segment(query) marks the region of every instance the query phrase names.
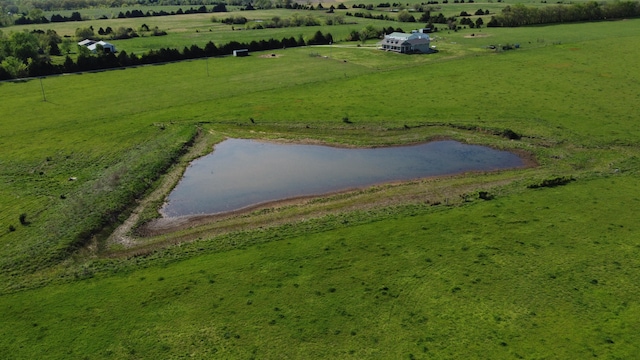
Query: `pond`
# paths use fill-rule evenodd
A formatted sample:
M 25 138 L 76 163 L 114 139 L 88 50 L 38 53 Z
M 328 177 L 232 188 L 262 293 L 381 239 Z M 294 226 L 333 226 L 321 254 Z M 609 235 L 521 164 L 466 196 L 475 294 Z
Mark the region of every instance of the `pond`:
M 487 171 L 519 167 L 524 165 L 523 159 L 512 153 L 481 146 L 464 144 L 454 141 L 438 141 L 408 146 L 376 148 L 338 148 L 326 146 L 294 144 L 281 144 L 241 139 L 228 139 L 216 145 L 212 153 L 193 161 L 186 170 L 184 176 L 171 193 L 161 211 L 163 217 L 171 217 L 228 212 L 263 203 L 302 196 L 318 195 L 390 182 L 461 173 L 471 171 Z

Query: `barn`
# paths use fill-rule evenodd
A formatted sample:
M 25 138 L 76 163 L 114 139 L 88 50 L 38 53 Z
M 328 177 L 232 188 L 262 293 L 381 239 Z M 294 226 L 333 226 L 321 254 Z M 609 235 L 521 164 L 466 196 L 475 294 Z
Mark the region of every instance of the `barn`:
M 102 51 L 106 53 L 115 53 L 116 49 L 114 45 L 110 43 L 103 41 L 96 41 L 88 39 L 86 39 L 79 42 L 78 43 L 79 46 L 83 46 L 90 50 L 91 52 L 96 53 L 99 47 L 102 47 Z
M 233 56 L 239 57 L 248 56 L 249 54 L 249 50 L 247 49 L 240 49 L 236 50 L 233 50 Z

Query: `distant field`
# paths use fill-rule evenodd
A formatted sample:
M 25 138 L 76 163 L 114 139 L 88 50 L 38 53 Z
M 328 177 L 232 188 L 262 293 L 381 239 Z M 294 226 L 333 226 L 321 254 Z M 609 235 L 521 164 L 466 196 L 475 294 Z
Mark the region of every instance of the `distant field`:
M 302 37 L 309 40 L 316 32 L 331 33 L 336 42 L 345 42 L 352 31 L 360 31 L 370 25 L 376 29 L 389 28 L 400 28 L 407 32 L 426 25 L 420 22 L 404 22 L 370 19 L 344 15 L 348 12 L 353 13 L 360 12 L 375 15 L 387 15 L 395 20 L 397 13 L 390 8 L 375 8 L 371 10 L 350 7 L 361 2 L 346 2 L 347 10 L 336 9 L 332 14 L 319 10 L 299 10 L 277 9 L 249 11 L 241 11 L 236 7 L 229 7 L 229 12 L 121 19 L 116 18 L 119 12 L 128 10 L 157 11 L 163 10 L 168 12 L 175 11 L 179 8 L 186 10 L 191 6 L 167 6 L 79 9 L 86 21 L 13 26 L 2 29 L 7 33 L 14 31 L 41 29 L 54 29 L 59 35 L 75 38 L 75 30 L 80 27 L 93 27 L 98 39 L 98 29 L 110 27 L 114 30 L 121 27 L 135 29 L 141 37 L 125 40 L 110 40 L 118 49 L 139 55 L 152 49 L 169 48 L 183 49 L 192 45 L 203 47 L 210 41 L 220 45 L 233 41 L 246 42 L 265 40 L 272 38 L 280 40 L 285 37 Z M 505 2 L 493 2 L 455 3 L 451 2 L 446 4 L 423 5 L 429 6 L 432 16 L 442 12 L 446 17 L 459 16 L 462 11 L 469 13 L 473 21 L 478 17 L 482 17 L 486 25 L 492 16 L 509 4 Z M 303 17 L 312 17 L 319 22 L 321 26 L 310 26 L 270 29 L 250 30 L 255 25 L 279 17 L 284 20 L 294 16 Z M 248 19 L 247 25 L 238 24 L 229 25 L 219 22 L 227 17 L 244 17 Z M 143 24 L 167 32 L 166 36 L 154 37 L 148 32 L 139 31 Z M 414 11 L 414 3 L 418 5 L 422 2 L 407 2 L 403 7 L 413 12 L 418 20 L 422 12 Z M 332 19 L 341 18 L 345 24 L 337 25 L 326 25 L 327 18 Z M 446 24 L 434 24 L 441 31 L 435 35 L 444 36 L 450 32 L 446 30 Z M 559 5 L 532 1 L 524 3 L 528 6 L 553 6 Z M 473 15 L 478 9 L 489 10 L 489 15 L 477 16 Z M 464 26 L 463 33 L 489 31 L 489 29 L 468 29 Z M 72 11 L 57 12 L 53 11 L 45 15 L 59 14 L 69 17 Z M 104 15 L 109 19 L 98 19 Z M 64 59 L 53 59 L 61 63 Z M 212 17 L 218 21 L 212 22 Z M 108 34 L 105 39 L 109 40 Z
M 209 40 L 220 46 L 232 41 L 246 42 L 264 40 L 272 38 L 280 40 L 285 37 L 302 37 L 309 39 L 318 31 L 331 33 L 336 41 L 343 41 L 351 31 L 359 31 L 371 24 L 378 29 L 385 27 L 406 27 L 408 31 L 419 26 L 415 24 L 405 24 L 394 21 L 383 21 L 350 17 L 344 17 L 346 24 L 328 26 L 324 25 L 327 14 L 323 12 L 313 11 L 269 10 L 265 11 L 237 12 L 233 13 L 196 14 L 156 17 L 100 20 L 15 26 L 2 29 L 6 32 L 39 29 L 53 29 L 61 36 L 75 36 L 75 30 L 79 27 L 87 27 L 92 26 L 97 35 L 99 28 L 105 29 L 110 26 L 114 30 L 120 27 L 132 28 L 138 31 L 142 37 L 124 40 L 109 40 L 120 50 L 142 54 L 152 49 L 169 48 L 176 48 L 181 50 L 186 46 L 197 45 L 203 48 Z M 211 18 L 223 19 L 227 17 L 240 16 L 246 17 L 251 21 L 269 20 L 276 16 L 284 19 L 289 18 L 295 14 L 302 17 L 313 16 L 324 26 L 314 26 L 253 30 L 246 30 L 244 25 L 229 25 L 218 22 L 212 22 Z M 157 26 L 160 30 L 168 32 L 166 36 L 155 37 L 137 30 L 144 24 L 152 29 Z
M 638 207 L 640 74 L 634 68 L 640 46 L 640 19 L 610 22 L 436 33 L 433 44 L 440 52 L 426 56 L 407 56 L 375 50 L 373 42 L 287 49 L 241 58 L 227 57 L 0 83 L 0 310 L 0 353 L 15 358 L 175 358 L 189 355 L 200 358 L 300 358 L 553 358 L 631 358 L 638 353 L 639 239 L 634 209 Z M 208 146 L 227 136 L 317 142 L 353 146 L 400 144 L 444 137 L 534 154 L 540 167 L 492 174 L 476 174 L 366 190 L 253 212 L 196 228 L 150 238 L 135 238 L 138 249 L 104 242 L 113 227 L 125 220 L 133 207 L 162 182 L 171 163 L 183 168 L 189 158 L 177 160 L 193 140 Z M 556 188 L 527 189 L 528 185 L 563 176 L 576 180 Z M 494 52 L 487 45 L 520 44 L 519 50 Z M 513 142 L 498 134 L 507 129 L 523 136 Z M 497 195 L 492 201 L 478 200 L 479 189 Z M 227 31 L 221 40 L 252 31 Z M 181 239 L 199 240 L 167 247 Z

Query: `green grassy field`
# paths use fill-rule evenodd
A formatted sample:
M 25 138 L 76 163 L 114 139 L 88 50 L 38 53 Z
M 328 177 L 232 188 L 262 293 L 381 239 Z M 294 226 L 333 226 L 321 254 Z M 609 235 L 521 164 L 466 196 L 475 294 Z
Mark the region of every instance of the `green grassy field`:
M 0 83 L 0 285 L 0 356 L 10 359 L 53 358 L 489 358 L 633 358 L 639 351 L 638 267 L 640 247 L 635 209 L 639 201 L 639 75 L 633 66 L 640 43 L 640 20 L 506 29 L 482 29 L 483 37 L 470 37 L 471 30 L 439 35 L 435 44 L 440 52 L 427 56 L 406 56 L 378 51 L 371 46 L 310 47 L 275 51 L 276 57 L 220 58 L 22 81 Z M 351 193 L 249 214 L 173 234 L 137 239 L 140 251 L 107 244 L 104 240 L 114 225 L 123 221 L 133 206 L 164 179 L 162 175 L 199 132 L 199 141 L 213 143 L 227 136 L 292 140 L 313 140 L 332 144 L 365 146 L 409 143 L 440 137 L 533 153 L 541 166 L 492 174 L 473 174 Z M 526 189 L 528 185 L 559 176 L 572 176 L 577 180 L 557 188 Z M 489 44 L 521 43 L 519 50 L 496 53 L 484 48 Z M 496 135 L 507 128 L 524 136 L 517 142 Z M 479 188 L 497 196 L 491 201 L 477 200 Z M 451 206 L 428 204 L 447 198 Z M 189 238 L 178 247 L 165 244 Z
M 638 353 L 640 308 L 635 300 L 640 294 L 637 280 L 640 250 L 638 226 L 633 212 L 620 213 L 620 209 L 640 206 L 640 198 L 625 195 L 637 192 L 637 174 L 579 181 L 560 189 L 530 190 L 524 193 L 450 209 L 402 211 L 380 221 L 300 236 L 287 236 L 287 229 L 276 229 L 281 236 L 267 243 L 193 257 L 188 260 L 158 266 L 0 297 L 4 320 L 0 332 L 0 352 L 20 358 L 178 358 L 182 357 L 211 358 L 414 358 L 632 358 Z M 252 236 L 260 238 L 277 236 L 272 232 Z
M 422 25 L 415 23 L 410 24 L 393 21 L 384 21 L 343 16 L 346 24 L 330 26 L 325 25 L 325 18 L 337 16 L 318 11 L 309 11 L 276 9 L 270 10 L 245 12 L 241 11 L 210 14 L 195 14 L 172 16 L 123 19 L 90 20 L 81 22 L 71 22 L 14 26 L 3 29 L 4 32 L 40 29 L 53 29 L 61 36 L 75 36 L 75 30 L 79 27 L 93 27 L 97 36 L 98 29 L 110 27 L 114 30 L 121 27 L 134 29 L 139 32 L 140 37 L 124 40 L 109 40 L 120 50 L 141 54 L 146 52 L 150 49 L 168 48 L 176 48 L 181 50 L 186 46 L 197 45 L 203 48 L 209 40 L 218 45 L 222 45 L 232 40 L 242 42 L 265 40 L 272 38 L 280 40 L 285 37 L 303 37 L 308 40 L 318 31 L 325 33 L 330 32 L 334 37 L 336 41 L 343 41 L 352 30 L 359 31 L 371 24 L 377 29 L 390 26 L 406 28 L 407 31 Z M 252 24 L 258 21 L 268 21 L 277 16 L 283 19 L 288 19 L 294 16 L 304 17 L 311 16 L 318 20 L 323 26 L 309 26 L 285 28 L 251 30 L 245 29 L 244 25 L 229 25 L 221 23 L 222 19 L 235 16 L 242 16 L 247 18 Z M 152 30 L 156 25 L 159 29 L 167 32 L 166 36 L 152 36 L 139 30 L 144 23 Z M 215 23 L 211 21 L 212 17 L 218 19 Z
M 347 10 L 337 10 L 332 14 L 321 11 L 277 9 L 248 11 L 241 11 L 233 7 L 227 12 L 123 19 L 113 18 L 121 11 L 134 10 L 139 8 L 118 8 L 111 9 L 101 8 L 79 10 L 87 19 L 81 22 L 74 22 L 22 25 L 3 28 L 4 33 L 27 30 L 40 30 L 53 29 L 61 36 L 75 37 L 76 28 L 93 27 L 97 38 L 99 28 L 131 28 L 139 32 L 140 37 L 123 40 L 110 40 L 108 35 L 103 37 L 116 45 L 117 49 L 140 55 L 152 49 L 175 48 L 181 50 L 194 44 L 203 47 L 210 41 L 218 45 L 222 45 L 232 40 L 246 43 L 273 38 L 278 40 L 291 37 L 309 39 L 318 31 L 331 34 L 336 42 L 345 42 L 352 31 L 360 31 L 369 25 L 379 29 L 391 27 L 400 28 L 407 32 L 425 25 L 419 22 L 414 23 L 371 19 L 344 15 L 348 12 L 353 13 L 359 12 L 370 13 L 374 15 L 388 15 L 394 20 L 397 13 L 386 8 L 376 8 L 369 10 L 351 7 L 352 3 L 345 3 Z M 490 10 L 490 15 L 481 16 L 486 24 L 492 16 L 509 4 L 505 2 L 452 3 L 431 5 L 433 16 L 441 12 L 447 17 L 458 16 L 463 10 L 470 14 L 473 21 L 479 16 L 473 15 L 477 9 Z M 294 16 L 315 18 L 322 26 L 308 26 L 272 29 L 250 29 L 253 25 L 277 17 L 288 19 Z M 222 18 L 240 16 L 249 19 L 247 25 L 229 25 L 221 23 Z M 167 32 L 166 36 L 151 36 L 150 32 L 139 31 L 143 23 L 151 29 L 155 27 Z M 173 6 L 139 7 L 141 11 L 155 10 L 175 11 L 180 7 Z M 346 22 L 340 25 L 326 26 L 326 19 L 340 17 Z M 445 24 L 435 24 L 442 31 L 435 35 L 446 36 L 450 35 Z M 532 1 L 524 3 L 528 6 L 541 6 L 558 5 Z M 464 28 L 463 33 L 489 31 L 486 29 L 468 29 Z M 59 12 L 53 11 L 46 15 L 59 14 L 70 16 L 71 11 Z M 413 9 L 413 5 L 422 2 L 409 2 L 404 6 L 408 9 Z M 61 57 L 53 60 L 60 63 L 65 59 Z M 419 17 L 421 12 L 415 12 L 414 16 Z M 104 15 L 109 19 L 98 19 Z M 211 22 L 214 17 L 218 22 Z M 584 36 L 592 36 L 588 32 Z M 331 5 L 327 2 L 326 9 Z

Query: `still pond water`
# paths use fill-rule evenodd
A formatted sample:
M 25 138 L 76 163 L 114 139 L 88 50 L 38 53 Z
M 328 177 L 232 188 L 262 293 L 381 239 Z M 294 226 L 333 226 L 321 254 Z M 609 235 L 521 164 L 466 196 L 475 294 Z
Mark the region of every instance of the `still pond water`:
M 300 196 L 320 194 L 400 180 L 406 180 L 478 170 L 493 170 L 519 167 L 524 165 L 523 160 L 515 154 L 475 145 L 468 145 L 453 141 L 439 141 L 409 146 L 363 149 L 352 149 L 313 145 L 281 144 L 239 139 L 228 139 L 216 145 L 212 153 L 192 162 L 181 180 L 169 196 L 161 212 L 165 218 L 201 214 L 211 214 L 232 211 L 256 204 Z

